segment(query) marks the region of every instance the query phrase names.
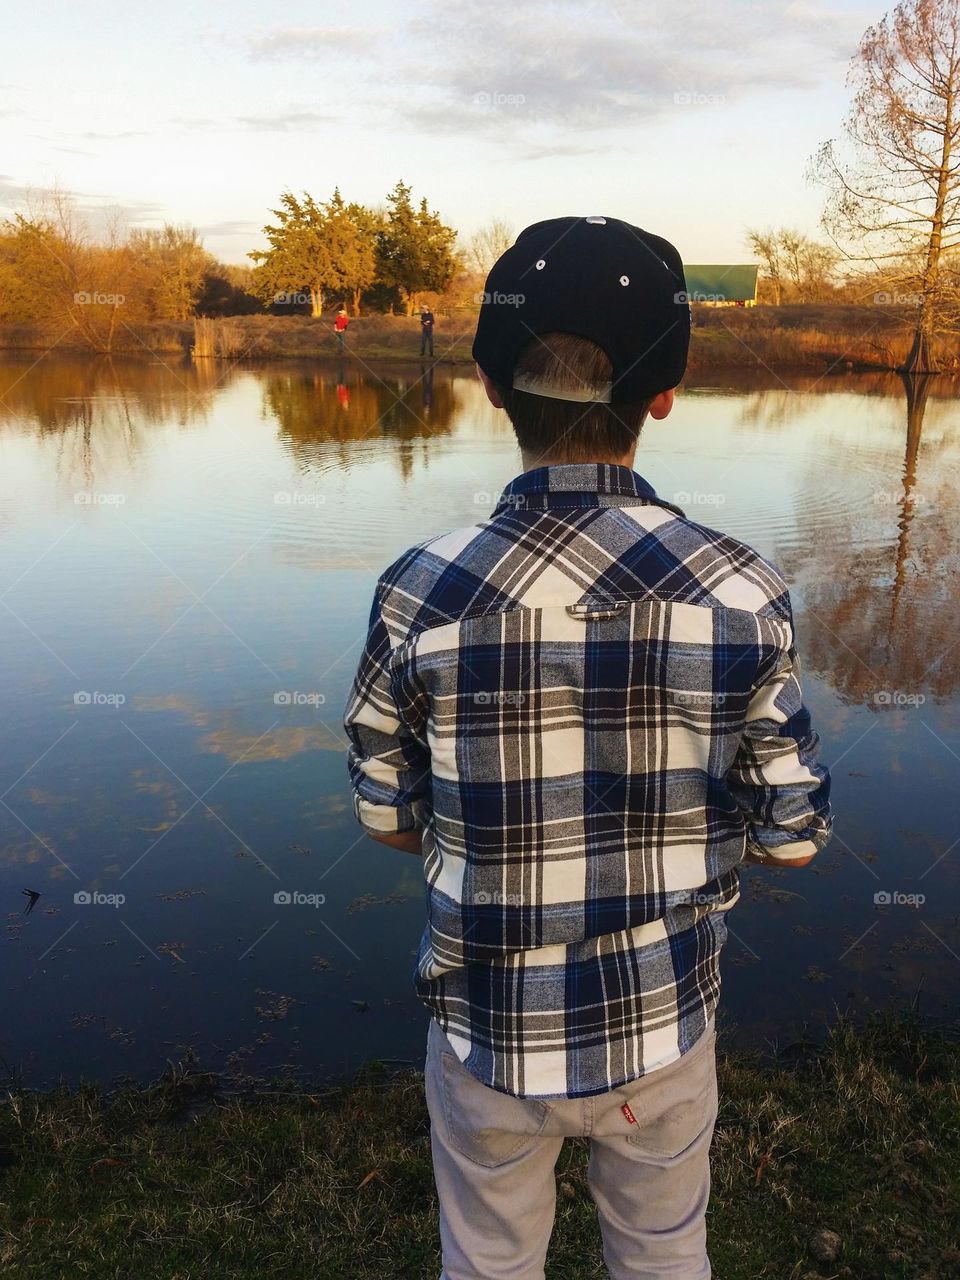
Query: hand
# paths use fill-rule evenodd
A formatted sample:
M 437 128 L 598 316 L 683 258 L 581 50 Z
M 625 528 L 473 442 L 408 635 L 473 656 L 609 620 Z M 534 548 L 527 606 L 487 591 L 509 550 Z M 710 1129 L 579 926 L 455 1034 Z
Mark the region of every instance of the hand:
M 758 852 L 749 847 L 742 861 L 763 866 L 792 867 L 804 867 L 812 861 L 815 855 L 812 853 L 791 859 L 775 858 L 766 853 Z
M 381 833 L 366 829 L 368 835 L 378 842 L 398 850 L 422 856 L 422 828 L 416 828 L 412 830 L 400 833 Z

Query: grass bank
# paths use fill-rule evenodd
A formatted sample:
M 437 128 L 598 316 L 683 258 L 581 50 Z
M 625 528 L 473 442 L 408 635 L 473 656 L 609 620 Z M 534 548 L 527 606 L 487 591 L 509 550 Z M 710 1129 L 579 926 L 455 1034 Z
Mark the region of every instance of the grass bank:
M 215 1078 L 190 1067 L 171 1068 L 154 1086 L 105 1094 L 94 1086 L 42 1093 L 12 1090 L 0 1110 L 0 1271 L 30 1280 L 63 1278 L 189 1280 L 276 1277 L 286 1280 L 434 1280 L 439 1273 L 437 1219 L 422 1080 L 416 1073 L 392 1074 L 374 1063 L 351 1084 L 306 1095 L 284 1084 L 244 1097 L 226 1096 Z M 718 1280 L 853 1278 L 859 1280 L 945 1280 L 960 1276 L 960 1059 L 956 1029 L 925 1029 L 912 1014 L 874 1020 L 860 1031 L 840 1022 L 821 1047 L 774 1060 L 724 1055 L 719 1062 L 721 1105 L 713 1151 L 713 1194 L 708 1221 L 711 1253 Z M 559 1210 L 546 1273 L 551 1280 L 586 1280 L 603 1276 L 597 1225 L 585 1178 L 586 1145 L 580 1140 L 566 1143 L 557 1168 Z
M 913 341 L 914 314 L 910 309 L 892 305 L 859 305 L 795 304 L 778 307 L 728 308 L 695 307 L 690 366 L 692 370 L 731 366 L 806 369 L 822 372 L 832 370 L 897 370 L 905 363 Z M 936 337 L 932 350 L 944 372 L 960 371 L 960 333 L 943 332 Z
M 689 369 L 692 373 L 719 368 L 810 370 L 820 374 L 833 369 L 895 370 L 903 364 L 912 343 L 912 314 L 907 308 L 885 305 L 794 304 L 780 307 L 732 308 L 695 307 Z M 251 315 L 213 321 L 220 356 L 233 360 L 331 357 L 337 355 L 331 317 Z M 418 317 L 371 315 L 353 319 L 347 334 L 348 358 L 357 361 L 418 359 L 420 333 Z M 192 321 L 131 327 L 118 325 L 113 350 L 119 354 L 181 355 L 189 350 L 194 337 Z M 437 316 L 434 357 L 444 363 L 470 363 L 475 316 L 469 312 Z M 0 326 L 0 349 L 43 349 L 51 344 L 37 331 L 26 327 Z M 943 333 L 933 346 L 945 372 L 960 371 L 960 334 Z M 57 350 L 67 351 L 83 349 L 74 333 L 57 331 Z

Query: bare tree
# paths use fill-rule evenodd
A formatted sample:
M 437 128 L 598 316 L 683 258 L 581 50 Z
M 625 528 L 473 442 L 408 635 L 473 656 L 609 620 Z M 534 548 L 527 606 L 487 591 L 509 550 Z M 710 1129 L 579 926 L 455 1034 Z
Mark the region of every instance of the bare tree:
M 944 270 L 944 253 L 960 244 L 960 156 L 956 155 L 960 127 L 960 0 L 906 0 L 865 32 L 847 78 L 855 94 L 845 125 L 845 145 L 834 139 L 823 144 L 814 161 L 813 172 L 831 191 L 822 222 L 846 257 L 884 269 L 891 285 L 899 285 L 898 263 L 921 257 L 914 341 L 904 369 L 911 372 L 935 371 L 936 363 L 931 348 L 932 335 L 948 308 L 949 272 Z
M 485 227 L 476 232 L 468 243 L 468 264 L 478 273 L 486 275 L 499 257 L 512 245 L 514 238 L 512 227 L 504 221 L 494 219 Z
M 780 241 L 783 251 L 787 273 L 799 300 L 803 301 L 804 285 L 804 250 L 807 238 L 795 230 L 785 229 L 780 234 Z
M 746 240 L 755 255 L 760 258 L 763 269 L 772 286 L 774 305 L 780 306 L 782 299 L 782 276 L 781 247 L 779 233 L 773 230 L 761 231 L 747 229 Z
M 798 231 L 786 228 L 760 231 L 747 229 L 746 240 L 755 255 L 760 258 L 765 276 L 771 285 L 775 305 L 781 305 L 786 290 L 787 299 L 804 302 L 816 300 L 833 293 L 834 275 L 839 255 L 832 246 L 815 241 Z

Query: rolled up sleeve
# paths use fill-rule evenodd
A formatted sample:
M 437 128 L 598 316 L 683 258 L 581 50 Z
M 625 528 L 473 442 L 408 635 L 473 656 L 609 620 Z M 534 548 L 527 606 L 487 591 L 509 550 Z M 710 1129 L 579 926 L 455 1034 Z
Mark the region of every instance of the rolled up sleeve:
M 768 673 L 755 690 L 748 708 L 744 733 L 726 784 L 748 821 L 748 846 L 771 859 L 793 860 L 815 854 L 827 844 L 831 832 L 830 773 L 819 761 L 820 739 L 812 727 L 810 714 L 803 702 L 800 667 L 791 619 L 785 626 L 783 645 Z
M 393 647 L 381 614 L 379 586 L 372 606 L 365 645 L 345 709 L 344 726 L 349 740 L 348 761 L 356 819 L 368 830 L 381 834 L 403 833 L 424 824 L 424 807 L 430 792 L 430 754 L 426 746 L 401 718 L 392 689 L 391 666 Z

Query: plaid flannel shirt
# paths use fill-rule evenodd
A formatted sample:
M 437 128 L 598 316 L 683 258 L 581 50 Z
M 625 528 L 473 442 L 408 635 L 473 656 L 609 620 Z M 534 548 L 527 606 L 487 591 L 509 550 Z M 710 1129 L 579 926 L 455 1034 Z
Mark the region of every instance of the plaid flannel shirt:
M 485 1084 L 517 1096 L 574 1097 L 603 1092 L 674 1061 L 696 1044 L 717 1004 L 726 913 L 739 898 L 738 866 L 748 848 L 790 859 L 821 849 L 829 837 L 829 781 L 802 697 L 789 594 L 779 571 L 745 544 L 688 520 L 628 467 L 562 463 L 525 472 L 507 486 L 488 521 L 413 546 L 378 580 L 365 649 L 345 714 L 356 818 L 373 833 L 421 829 L 428 918 L 414 972 L 415 987 L 468 1069 Z

